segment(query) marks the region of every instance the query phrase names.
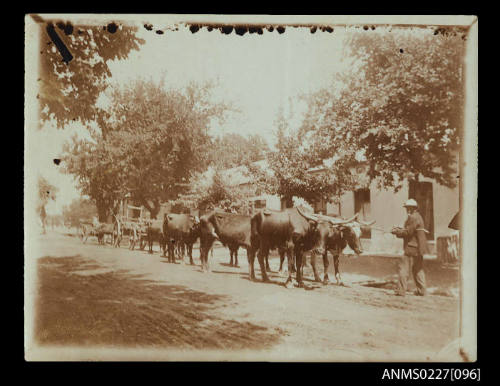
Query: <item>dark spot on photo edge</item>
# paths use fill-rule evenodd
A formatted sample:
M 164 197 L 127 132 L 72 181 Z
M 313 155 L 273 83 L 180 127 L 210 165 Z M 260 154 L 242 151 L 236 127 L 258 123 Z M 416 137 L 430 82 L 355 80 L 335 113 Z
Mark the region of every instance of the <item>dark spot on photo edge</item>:
M 236 34 L 242 36 L 247 32 L 247 28 L 245 27 L 236 27 L 235 30 Z
M 220 31 L 225 34 L 230 34 L 232 32 L 233 28 L 232 26 L 222 26 L 221 28 L 220 26 Z
M 106 28 L 109 33 L 115 33 L 118 29 L 118 25 L 113 22 L 111 23 L 109 23 Z

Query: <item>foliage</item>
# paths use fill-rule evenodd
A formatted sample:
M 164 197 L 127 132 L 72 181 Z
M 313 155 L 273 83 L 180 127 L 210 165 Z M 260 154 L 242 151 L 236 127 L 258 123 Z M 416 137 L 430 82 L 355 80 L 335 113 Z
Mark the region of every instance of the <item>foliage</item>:
M 223 208 L 228 210 L 233 209 L 241 213 L 248 213 L 249 206 L 247 200 L 248 192 L 241 191 L 238 187 L 231 184 L 230 177 L 226 174 L 229 169 L 237 169 L 236 174 L 245 175 L 244 169 L 254 162 L 265 159 L 269 147 L 263 138 L 256 134 L 245 137 L 235 133 L 228 133 L 220 137 L 215 138 L 210 145 L 209 160 L 211 167 L 202 173 L 198 173 L 192 178 L 188 194 L 182 194 L 178 200 L 182 201 L 187 206 L 200 208 L 204 210 L 211 208 Z
M 62 226 L 64 222 L 63 217 L 62 215 L 47 215 L 46 221 L 47 225 L 51 227 L 52 228 Z
M 246 137 L 236 133 L 228 133 L 220 137 L 215 138 L 212 145 L 212 163 L 217 168 L 221 170 L 236 167 L 264 159 L 266 158 L 266 155 L 269 150 L 269 147 L 264 139 L 257 134 Z
M 63 211 L 62 216 L 65 224 L 68 224 L 72 227 L 78 227 L 82 221 L 90 222 L 97 214 L 97 209 L 95 205 L 91 200 L 83 198 L 79 198 L 72 201 L 70 205 L 63 207 Z
M 213 208 L 229 208 L 231 205 L 237 209 L 244 206 L 242 202 L 245 197 L 243 193 L 238 191 L 237 187 L 231 186 L 230 182 L 224 176 L 222 170 L 216 169 L 210 169 L 207 171 L 199 174 L 192 179 L 189 192 L 179 198 L 189 206 L 200 208 L 206 210 Z
M 74 176 L 81 193 L 91 198 L 94 202 L 97 208 L 99 221 L 105 222 L 110 212 L 114 212 L 117 201 L 121 198 L 120 191 L 120 177 L 116 169 L 112 155 L 101 134 L 96 131 L 91 131 L 91 139 L 80 139 L 74 136 L 71 141 L 65 144 L 63 149 L 64 171 Z
M 110 96 L 109 118 L 105 123 L 106 130 L 92 133 L 92 140 L 75 140 L 66 152 L 67 171 L 78 176 L 83 193 L 95 199 L 99 210 L 99 200 L 108 208 L 113 208 L 117 200 L 129 194 L 132 201 L 137 202 L 146 207 L 154 219 L 159 211 L 161 202 L 178 199 L 179 194 L 188 191 L 190 178 L 196 173 L 205 169 L 209 161 L 210 138 L 208 129 L 212 119 L 224 119 L 225 105 L 214 104 L 209 101 L 210 91 L 213 85 L 209 83 L 202 85 L 191 84 L 183 89 L 167 89 L 164 80 L 157 84 L 150 80 L 139 79 L 123 87 L 111 89 Z
M 253 175 L 260 189 L 270 194 L 278 194 L 285 202 L 287 207 L 291 207 L 293 203 L 293 197 L 301 197 L 311 204 L 321 199 L 329 201 L 336 200 L 344 191 L 352 188 L 354 183 L 353 177 L 350 173 L 346 160 L 341 160 L 329 166 L 317 161 L 316 157 L 311 157 L 311 149 L 307 144 L 302 133 L 290 130 L 282 113 L 280 113 L 276 121 L 277 131 L 277 137 L 276 150 L 269 152 L 267 159 L 271 172 L 263 170 L 259 167 L 250 166 L 250 171 Z
M 136 36 L 137 27 L 111 23 L 107 26 L 97 25 L 73 25 L 69 23 L 59 22 L 54 26 L 52 21 L 47 21 L 40 40 L 40 58 L 39 97 L 42 120 L 55 119 L 60 128 L 71 121 L 80 120 L 83 124 L 93 120 L 101 124 L 107 113 L 95 106 L 99 96 L 107 86 L 107 79 L 112 75 L 108 65 L 109 60 L 121 60 L 126 59 L 132 50 L 137 50 L 144 41 Z M 58 35 L 72 56 L 72 60 L 65 62 L 49 36 L 51 30 Z
M 355 33 L 348 39 L 346 55 L 353 63 L 350 69 L 338 75 L 332 85 L 310 96 L 309 101 L 309 110 L 301 130 L 302 134 L 309 139 L 311 153 L 318 161 L 336 156 L 348 163 L 352 162 L 358 155 L 363 155 L 369 164 L 368 175 L 370 179 L 377 179 L 379 186 L 399 188 L 405 179 L 417 179 L 421 176 L 431 178 L 443 185 L 451 187 L 455 185 L 456 157 L 462 128 L 463 100 L 462 61 L 464 50 L 463 35 L 455 32 L 436 34 L 426 30 L 381 32 L 373 31 Z

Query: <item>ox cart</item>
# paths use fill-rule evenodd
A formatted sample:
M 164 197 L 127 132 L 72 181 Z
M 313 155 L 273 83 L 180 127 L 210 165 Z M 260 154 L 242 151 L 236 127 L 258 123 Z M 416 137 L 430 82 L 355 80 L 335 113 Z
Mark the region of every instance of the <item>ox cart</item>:
M 92 222 L 86 221 L 81 221 L 78 231 L 78 235 L 84 244 L 88 239 L 89 236 L 93 236 L 97 238 L 99 244 L 103 245 L 106 244 L 106 235 L 110 240 L 110 244 L 115 246 L 119 246 L 120 234 L 120 227 L 117 222 L 109 224 L 107 223 Z
M 87 243 L 86 242 L 89 236 L 97 236 L 96 230 L 93 223 L 91 222 L 87 222 L 81 221 L 78 230 L 78 236 L 83 243 Z
M 128 238 L 128 248 L 131 250 L 135 249 L 136 245 L 138 246 L 140 250 L 144 250 L 147 242 L 147 232 L 148 222 L 142 219 L 122 217 L 119 221 L 120 221 L 120 239 L 124 236 Z

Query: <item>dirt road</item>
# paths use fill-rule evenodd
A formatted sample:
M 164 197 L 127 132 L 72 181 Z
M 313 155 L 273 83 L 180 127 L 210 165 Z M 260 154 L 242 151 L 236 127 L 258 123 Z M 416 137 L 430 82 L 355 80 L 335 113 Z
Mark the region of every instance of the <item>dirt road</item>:
M 278 275 L 279 258 L 271 258 L 271 283 L 249 281 L 246 252 L 240 249 L 239 268 L 230 267 L 228 251 L 223 248 L 215 249 L 214 258 L 210 260 L 211 273 L 201 273 L 198 248 L 193 251 L 196 266 L 167 263 L 157 250 L 151 255 L 144 251 L 130 251 L 124 247 L 99 246 L 92 238 L 84 246 L 78 238 L 56 233 L 38 237 L 35 255 L 26 260 L 27 272 L 26 305 L 34 304 L 34 310 L 26 325 L 32 328 L 34 345 L 27 346 L 28 356 L 44 352 L 67 359 L 195 360 L 324 361 L 450 361 L 461 360 L 452 343 L 458 338 L 459 300 L 454 294 L 458 285 L 458 271 L 453 267 L 444 268 L 434 261 L 426 262 L 427 284 L 435 292 L 449 295 L 395 297 L 389 289 L 363 286 L 356 283 L 390 277 L 395 273 L 394 258 L 363 256 L 357 259 L 342 257 L 341 262 L 342 277 L 349 287 L 313 283 L 310 267 L 305 269 L 307 289 L 298 288 L 286 289 L 283 285 L 285 278 Z M 256 261 L 256 275 L 260 280 L 260 271 Z M 32 265 L 34 276 L 28 274 Z

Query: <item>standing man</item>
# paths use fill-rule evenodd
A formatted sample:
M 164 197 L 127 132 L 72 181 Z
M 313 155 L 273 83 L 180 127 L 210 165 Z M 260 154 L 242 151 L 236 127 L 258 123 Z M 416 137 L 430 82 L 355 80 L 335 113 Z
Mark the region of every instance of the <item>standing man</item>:
M 395 295 L 400 296 L 405 296 L 407 288 L 407 281 L 411 270 L 416 287 L 415 295 L 422 296 L 426 295 L 425 276 L 423 268 L 423 255 L 428 253 L 428 248 L 423 219 L 417 210 L 418 204 L 414 199 L 410 199 L 402 206 L 406 209 L 408 216 L 403 228 L 393 227 L 391 233 L 404 240 L 404 255 L 401 259 L 398 266 L 399 280 L 399 285 Z

